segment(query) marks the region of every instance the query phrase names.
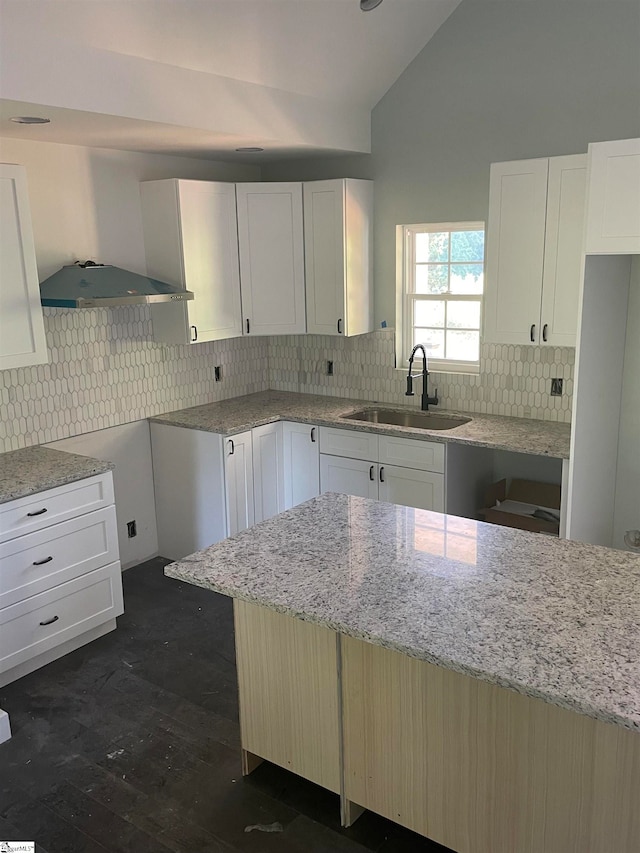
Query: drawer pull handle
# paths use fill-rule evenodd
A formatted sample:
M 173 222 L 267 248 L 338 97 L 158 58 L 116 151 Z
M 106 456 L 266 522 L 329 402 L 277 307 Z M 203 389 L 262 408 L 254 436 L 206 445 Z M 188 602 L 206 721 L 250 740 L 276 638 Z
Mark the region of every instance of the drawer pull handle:
M 543 327 L 543 332 L 542 336 L 544 342 L 547 342 L 548 338 L 548 324 L 545 323 Z
M 338 319 L 337 324 L 337 330 L 338 334 L 342 334 L 342 319 Z
M 379 473 L 380 482 L 383 483 L 385 482 L 384 475 L 384 466 L 381 466 Z
M 27 517 L 33 517 L 41 515 L 47 512 L 47 508 L 43 508 L 39 510 L 27 513 Z
M 46 626 L 58 621 L 59 617 L 59 616 L 56 615 L 51 618 L 47 620 L 39 622 L 40 626 Z
M 536 325 L 532 324 L 530 328 L 530 341 L 533 342 L 535 341 L 535 333 Z
M 314 427 L 312 427 L 310 433 L 311 442 L 314 443 L 316 442 L 315 434 L 316 430 L 316 428 Z
M 191 328 L 193 332 L 192 337 L 192 342 L 196 342 L 198 339 L 198 333 L 196 325 L 192 325 Z
M 229 456 L 234 455 L 235 451 L 234 441 L 230 439 L 229 440 L 229 445 L 230 449 Z
M 375 480 L 374 471 L 374 465 L 371 465 L 370 468 L 369 476 L 371 481 L 373 481 Z
M 33 566 L 38 566 L 46 564 L 52 561 L 53 557 L 52 556 L 48 556 L 48 557 L 38 561 L 33 561 Z

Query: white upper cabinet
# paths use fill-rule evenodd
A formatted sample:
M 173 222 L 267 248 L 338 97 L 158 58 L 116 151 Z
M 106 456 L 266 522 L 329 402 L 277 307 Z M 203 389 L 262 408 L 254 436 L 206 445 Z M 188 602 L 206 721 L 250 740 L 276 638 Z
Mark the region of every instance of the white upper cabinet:
M 588 196 L 585 241 L 586 254 L 640 254 L 640 138 L 589 144 Z
M 540 324 L 541 342 L 556 346 L 575 346 L 576 340 L 579 295 L 582 276 L 582 249 L 586 186 L 586 154 L 550 158 L 548 183 L 545 243 Z
M 373 188 L 372 181 L 350 179 L 307 182 L 303 186 L 307 332 L 315 334 L 340 335 L 349 336 L 373 331 L 372 256 Z
M 141 183 L 141 191 L 144 237 L 148 275 L 195 293 L 193 301 L 152 305 L 151 310 L 155 339 L 160 342 L 183 344 L 237 337 L 242 334 L 242 323 L 237 238 L 235 184 L 229 183 L 168 179 Z
M 15 368 L 48 362 L 48 357 L 41 305 L 33 234 L 30 215 L 25 167 L 15 165 L 0 164 L 0 369 Z
M 586 168 L 586 155 L 572 155 L 565 157 L 549 158 L 492 164 L 491 168 L 487 254 L 486 288 L 484 304 L 484 342 L 575 346 L 582 246 Z
M 240 268 L 242 287 L 243 333 L 253 335 L 272 335 L 302 333 L 306 332 L 305 304 L 302 183 L 290 183 L 245 183 L 236 185 Z

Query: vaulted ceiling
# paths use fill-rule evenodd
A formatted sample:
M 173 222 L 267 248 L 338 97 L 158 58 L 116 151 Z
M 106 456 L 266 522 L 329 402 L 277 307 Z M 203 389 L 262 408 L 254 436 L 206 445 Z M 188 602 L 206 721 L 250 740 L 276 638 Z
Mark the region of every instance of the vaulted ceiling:
M 358 0 L 54 0 L 0 0 L 1 79 L 0 134 L 143 151 L 159 151 L 205 157 L 232 155 L 241 146 L 264 146 L 265 157 L 370 150 L 370 112 L 461 0 L 386 0 L 374 10 L 362 13 Z M 34 112 L 51 118 L 51 124 L 35 129 L 9 122 L 9 116 Z

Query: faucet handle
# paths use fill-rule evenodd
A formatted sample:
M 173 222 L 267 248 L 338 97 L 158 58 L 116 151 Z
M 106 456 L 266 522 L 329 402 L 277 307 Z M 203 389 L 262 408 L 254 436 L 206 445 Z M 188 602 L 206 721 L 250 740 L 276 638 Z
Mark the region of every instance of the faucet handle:
M 412 378 L 411 373 L 407 378 L 407 389 L 405 393 L 405 396 L 415 396 L 413 389 Z

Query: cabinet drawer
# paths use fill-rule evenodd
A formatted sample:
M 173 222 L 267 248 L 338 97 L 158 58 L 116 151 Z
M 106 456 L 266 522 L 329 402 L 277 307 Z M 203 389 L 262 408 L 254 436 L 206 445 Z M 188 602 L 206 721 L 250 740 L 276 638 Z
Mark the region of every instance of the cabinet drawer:
M 0 610 L 0 672 L 6 671 L 123 613 L 123 602 L 120 563 L 115 562 L 18 603 Z
M 419 470 L 445 473 L 445 445 L 441 443 L 383 435 L 379 437 L 379 462 L 383 464 L 400 466 Z
M 0 544 L 0 563 L 2 567 L 0 578 L 0 608 L 8 606 L 93 570 L 118 560 L 118 545 L 115 506 L 110 506 L 104 509 L 68 520 L 39 531 Z
M 79 515 L 102 508 L 114 503 L 113 481 L 111 471 L 100 475 L 84 479 L 0 505 L 0 542 L 38 530 Z
M 378 435 L 354 430 L 325 427 L 320 427 L 320 453 L 358 459 L 376 461 L 378 456 Z

